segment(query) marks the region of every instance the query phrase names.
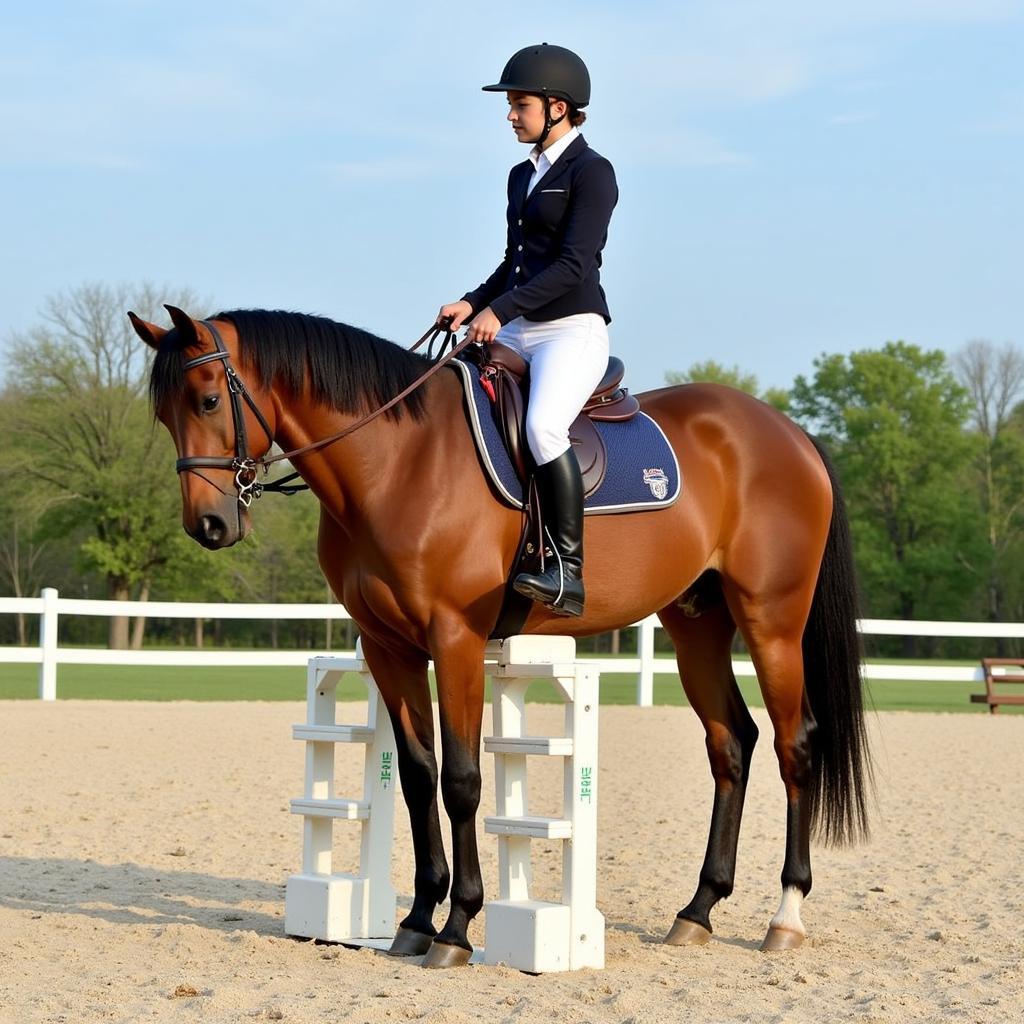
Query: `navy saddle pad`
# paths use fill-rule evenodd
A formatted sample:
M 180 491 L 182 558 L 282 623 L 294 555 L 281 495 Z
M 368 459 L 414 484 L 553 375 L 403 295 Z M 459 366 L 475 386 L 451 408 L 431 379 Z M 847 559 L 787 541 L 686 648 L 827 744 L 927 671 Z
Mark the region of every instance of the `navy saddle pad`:
M 674 504 L 681 490 L 681 475 L 675 455 L 660 426 L 643 411 L 627 422 L 594 422 L 607 447 L 608 469 L 603 482 L 585 501 L 585 514 L 607 514 L 664 508 Z M 501 498 L 512 507 L 522 510 L 525 496 L 493 415 L 493 404 L 481 385 L 477 368 L 457 358 L 450 363 L 462 376 L 468 417 L 481 460 L 488 476 Z

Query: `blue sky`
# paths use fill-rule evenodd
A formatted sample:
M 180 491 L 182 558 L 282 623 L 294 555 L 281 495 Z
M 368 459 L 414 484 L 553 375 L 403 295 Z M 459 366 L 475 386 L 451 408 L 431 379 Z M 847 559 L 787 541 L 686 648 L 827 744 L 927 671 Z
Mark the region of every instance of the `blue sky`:
M 614 320 L 611 337 L 635 391 L 660 385 L 665 371 L 710 358 L 755 373 L 763 385 L 788 386 L 821 353 L 879 346 L 895 338 L 952 351 L 974 336 L 1024 345 L 1020 249 L 1024 231 L 1024 3 L 1010 0 L 811 0 L 533 4 L 316 2 L 40 2 L 5 6 L 0 16 L 0 340 L 33 324 L 45 295 L 89 281 L 150 281 L 210 297 L 211 307 L 261 306 L 321 313 L 406 343 L 420 334 L 441 303 L 458 297 L 492 270 L 502 254 L 507 167 L 526 156 L 506 125 L 504 97 L 479 92 L 518 47 L 543 40 L 573 47 L 589 63 L 594 85 L 586 136 L 616 167 L 622 196 L 611 225 L 604 280 Z

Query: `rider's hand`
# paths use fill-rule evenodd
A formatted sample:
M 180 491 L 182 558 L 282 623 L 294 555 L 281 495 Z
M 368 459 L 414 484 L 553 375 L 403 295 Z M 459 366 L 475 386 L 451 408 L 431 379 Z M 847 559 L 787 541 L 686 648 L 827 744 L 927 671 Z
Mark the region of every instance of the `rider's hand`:
M 493 342 L 502 325 L 488 306 L 474 318 L 469 326 L 466 337 L 470 340 L 476 342 Z
M 453 303 L 447 304 L 441 307 L 436 322 L 439 326 L 446 318 L 451 318 L 449 329 L 456 332 L 468 317 L 472 316 L 473 310 L 471 305 L 464 300 Z

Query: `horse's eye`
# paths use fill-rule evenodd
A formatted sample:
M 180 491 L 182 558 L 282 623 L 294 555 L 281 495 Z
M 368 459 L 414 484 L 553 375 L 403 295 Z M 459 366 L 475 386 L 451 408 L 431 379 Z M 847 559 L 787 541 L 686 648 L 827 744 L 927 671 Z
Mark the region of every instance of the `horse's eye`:
M 204 398 L 202 404 L 202 408 L 204 412 L 212 412 L 219 404 L 220 399 L 218 395 L 209 395 Z

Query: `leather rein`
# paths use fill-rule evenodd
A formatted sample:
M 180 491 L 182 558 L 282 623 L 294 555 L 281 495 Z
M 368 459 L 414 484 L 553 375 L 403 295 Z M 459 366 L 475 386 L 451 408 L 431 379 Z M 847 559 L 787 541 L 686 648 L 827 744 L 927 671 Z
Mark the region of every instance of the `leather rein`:
M 272 456 L 253 457 L 249 450 L 243 403 L 249 407 L 272 445 L 274 441 L 273 432 L 235 368 L 218 329 L 212 321 L 202 320 L 214 342 L 215 350 L 186 361 L 183 365 L 184 371 L 215 361 L 223 362 L 227 380 L 235 438 L 235 456 L 188 456 L 177 459 L 176 469 L 179 474 L 206 468 L 233 470 L 239 506 L 247 508 L 265 492 L 290 494 L 309 489 L 308 485 L 289 483 L 301 475 L 295 472 L 265 484 L 258 481 L 259 469 L 266 473 L 272 464 L 320 450 L 334 444 L 397 405 L 471 344 L 468 338 L 457 344 L 447 321 L 433 326 L 407 351 L 414 352 L 427 342 L 427 358 L 433 360 L 430 368 L 388 402 L 337 433 L 295 449 Z M 434 353 L 435 342 L 443 332 L 444 336 L 435 359 Z

